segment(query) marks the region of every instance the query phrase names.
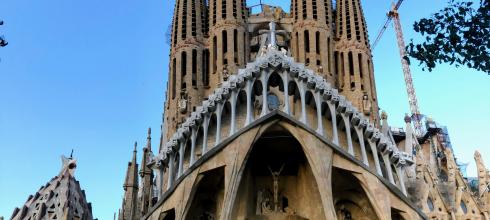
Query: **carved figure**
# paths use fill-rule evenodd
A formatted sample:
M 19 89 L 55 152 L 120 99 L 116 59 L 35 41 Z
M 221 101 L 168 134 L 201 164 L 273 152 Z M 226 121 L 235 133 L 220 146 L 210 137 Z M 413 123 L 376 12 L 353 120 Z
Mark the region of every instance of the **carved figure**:
M 273 188 L 274 206 L 274 211 L 278 211 L 279 209 L 279 177 L 284 167 L 284 164 L 283 164 L 280 169 L 281 170 L 274 172 L 268 165 L 268 168 L 272 176 L 273 180 Z
M 222 78 L 223 76 L 223 81 L 227 81 L 229 77 L 228 65 L 226 63 L 223 67 Z
M 187 110 L 187 101 L 188 103 L 187 96 L 187 91 L 184 89 L 182 89 L 180 98 L 178 102 L 178 107 L 181 113 L 185 113 Z

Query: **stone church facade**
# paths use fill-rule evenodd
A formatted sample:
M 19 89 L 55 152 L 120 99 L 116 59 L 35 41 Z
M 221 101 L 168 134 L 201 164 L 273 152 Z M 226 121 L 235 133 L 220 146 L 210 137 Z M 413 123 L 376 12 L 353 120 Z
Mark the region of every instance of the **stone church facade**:
M 252 13 L 244 0 L 176 0 L 173 19 L 169 74 L 158 152 L 152 152 L 150 128 L 139 165 L 136 144 L 124 180 L 124 197 L 118 215 L 118 220 L 172 220 L 176 219 L 221 220 L 305 220 L 411 220 L 424 219 L 447 220 L 490 220 L 490 174 L 479 152 L 474 152 L 479 176 L 471 178 L 465 176 L 464 167 L 456 161 L 446 130 L 430 119 L 425 121 L 423 135 L 415 135 L 410 117 L 404 117 L 405 127 L 401 129 L 389 127 L 386 112 L 379 112 L 372 59 L 366 24 L 360 0 L 337 0 L 335 5 L 329 0 L 292 0 L 289 14 L 278 7 L 262 5 L 259 13 Z M 27 199 L 23 207 L 15 209 L 10 220 L 31 220 L 38 219 L 93 220 L 92 207 L 74 176 L 76 160 L 64 157 L 61 172 Z
M 365 20 L 360 0 L 337 0 L 335 7 L 331 0 L 292 0 L 290 13 L 283 12 L 282 8 L 263 5 L 259 13 L 250 12 L 244 0 L 177 0 L 174 8 L 169 74 L 159 150 L 153 154 L 151 147 L 151 131 L 138 169 L 136 147 L 131 161 L 128 166 L 124 187 L 125 193 L 121 209 L 118 216 L 120 220 L 146 219 L 154 220 L 175 219 L 250 219 L 256 220 L 309 219 L 315 220 L 384 219 L 452 219 L 456 220 L 477 219 L 489 219 L 489 192 L 490 176 L 479 153 L 475 153 L 479 176 L 475 179 L 466 178 L 460 170 L 442 128 L 429 119 L 423 136 L 416 136 L 412 128 L 410 116 L 404 119 L 406 125 L 404 129 L 393 129 L 387 123 L 387 113 L 379 113 L 372 60 Z

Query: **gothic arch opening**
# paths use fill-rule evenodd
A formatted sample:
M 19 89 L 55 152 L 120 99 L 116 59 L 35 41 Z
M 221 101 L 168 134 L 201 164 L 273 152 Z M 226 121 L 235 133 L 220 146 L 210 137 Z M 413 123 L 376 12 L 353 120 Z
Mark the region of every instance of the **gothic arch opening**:
M 171 209 L 167 211 L 161 213 L 158 219 L 161 220 L 175 220 L 175 209 Z
M 324 219 L 325 216 L 319 191 L 311 168 L 300 144 L 290 133 L 280 126 L 273 126 L 266 131 L 254 144 L 247 157 L 236 196 L 232 211 L 231 219 L 247 219 L 251 220 L 274 219 Z
M 284 85 L 283 80 L 276 71 L 269 76 L 269 78 L 267 88 L 267 107 L 269 111 L 281 109 L 285 108 L 284 107 L 285 102 L 283 94 L 284 90 Z
M 358 179 L 349 171 L 334 167 L 332 171 L 332 175 L 333 179 L 332 184 L 333 200 L 337 217 L 338 220 L 350 220 L 354 219 L 371 220 L 375 220 L 379 219 L 377 216 L 373 207 Z
M 404 213 L 400 210 L 393 208 L 391 208 L 391 219 L 394 220 L 405 220 L 404 215 Z
M 206 220 L 211 219 L 220 219 L 220 215 L 222 208 L 224 197 L 224 167 L 221 167 L 199 174 L 197 184 L 197 186 L 191 196 L 193 202 L 187 207 L 186 211 L 187 213 L 185 219 L 193 220 L 198 219 L 202 219 Z

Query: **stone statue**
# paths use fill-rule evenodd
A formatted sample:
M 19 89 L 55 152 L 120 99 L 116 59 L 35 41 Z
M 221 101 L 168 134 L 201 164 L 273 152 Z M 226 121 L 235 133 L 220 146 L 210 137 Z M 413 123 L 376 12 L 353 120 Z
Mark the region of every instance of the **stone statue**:
M 281 170 L 274 172 L 268 165 L 268 168 L 272 176 L 273 180 L 273 188 L 274 206 L 274 211 L 279 211 L 279 177 L 284 167 L 284 164 L 283 164 L 280 169 Z
M 178 109 L 179 109 L 181 113 L 185 113 L 187 110 L 187 101 L 188 103 L 187 96 L 187 91 L 184 89 L 183 88 L 181 92 L 180 99 L 178 101 Z
M 257 196 L 256 213 L 257 215 L 261 215 L 265 214 L 270 213 L 272 212 L 271 205 L 271 194 L 269 190 L 265 189 L 262 189 L 257 192 Z
M 223 67 L 222 78 L 223 76 L 223 81 L 227 81 L 230 75 L 229 74 L 228 68 L 228 64 L 225 64 Z

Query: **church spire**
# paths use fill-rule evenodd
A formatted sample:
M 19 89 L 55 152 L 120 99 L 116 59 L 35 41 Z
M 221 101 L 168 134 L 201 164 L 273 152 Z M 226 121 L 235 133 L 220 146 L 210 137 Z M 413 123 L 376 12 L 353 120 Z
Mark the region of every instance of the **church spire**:
M 141 214 L 144 215 L 146 214 L 148 210 L 150 205 L 153 174 L 151 169 L 147 166 L 150 161 L 152 157 L 151 142 L 151 128 L 148 128 L 147 144 L 145 148 L 143 148 L 143 153 L 141 163 L 141 168 L 139 172 L 141 178 L 141 182 L 142 186 L 140 189 L 142 191 L 138 194 L 142 197 L 139 198 L 139 209 Z
M 336 37 L 334 57 L 337 75 L 336 73 L 339 90 L 348 100 L 352 102 L 354 106 L 371 119 L 375 124 L 379 124 L 379 112 L 375 84 L 371 51 L 369 44 L 366 24 L 362 9 L 361 0 L 337 0 L 336 31 Z
M 10 219 L 15 220 L 42 219 L 76 219 L 93 220 L 91 204 L 86 201 L 85 191 L 81 189 L 79 181 L 75 179 L 74 174 L 76 166 L 76 161 L 71 155 L 68 159 L 66 156 L 62 156 L 62 167 L 60 173 L 43 186 L 33 195 L 29 196 L 25 204 L 20 208 L 15 209 Z
M 120 219 L 125 220 L 129 220 L 136 219 L 137 213 L 137 205 L 138 183 L 138 165 L 136 161 L 137 159 L 137 142 L 135 142 L 134 147 L 133 156 L 131 162 L 128 163 L 128 166 L 124 185 L 123 186 L 125 193 L 123 203 L 122 212 L 122 216 L 120 216 Z

